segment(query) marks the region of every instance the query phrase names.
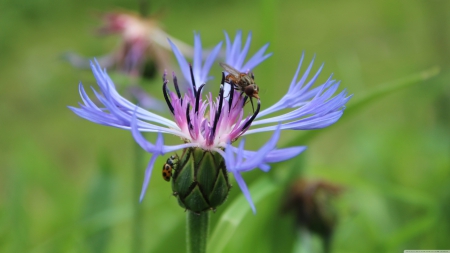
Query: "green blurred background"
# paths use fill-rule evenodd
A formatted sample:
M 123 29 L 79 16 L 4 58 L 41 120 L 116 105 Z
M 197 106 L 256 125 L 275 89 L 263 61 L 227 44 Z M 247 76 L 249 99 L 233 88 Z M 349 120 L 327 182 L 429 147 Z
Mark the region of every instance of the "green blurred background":
M 275 165 L 270 173 L 265 174 L 258 170 L 244 175 L 250 184 L 263 177 L 271 178 L 280 171 L 295 170 L 306 180 L 323 179 L 346 188 L 335 207 L 339 216 L 332 252 L 401 252 L 405 249 L 450 249 L 450 71 L 450 2 L 445 0 L 400 0 L 360 1 L 356 0 L 284 1 L 200 1 L 179 2 L 171 1 L 150 1 L 150 12 L 162 11 L 161 22 L 168 33 L 192 45 L 194 30 L 201 33 L 204 46 L 208 47 L 224 39 L 223 30 L 233 34 L 240 29 L 253 32 L 252 53 L 266 42 L 271 42 L 269 50 L 275 54 L 255 71 L 265 105 L 271 105 L 284 94 L 297 66 L 301 53 L 305 51 L 307 63 L 316 54 L 315 70 L 325 61 L 320 81 L 324 81 L 331 72 L 354 97 L 348 106 L 380 87 L 398 84 L 401 80 L 436 66 L 442 71 L 437 75 L 353 108 L 334 125 L 326 129 L 307 132 L 289 132 L 282 135 L 280 147 L 294 139 L 297 145 L 309 145 L 299 160 Z M 160 178 L 159 170 L 165 159 L 159 159 L 146 197 L 141 205 L 137 205 L 141 178 L 135 179 L 135 145 L 129 132 L 94 124 L 77 117 L 66 106 L 79 102 L 78 81 L 88 86 L 96 84 L 90 71 L 77 69 L 60 59 L 65 51 L 73 51 L 83 55 L 96 56 L 111 52 L 117 43 L 118 37 L 98 38 L 92 33 L 100 23 L 95 13 L 119 9 L 138 11 L 138 1 L 95 1 L 5 0 L 0 4 L 0 252 L 136 252 L 135 244 L 141 242 L 142 252 L 183 252 L 185 247 L 184 212 L 171 195 L 170 185 Z M 257 214 L 253 216 L 247 203 L 240 208 L 248 213 L 224 247 L 224 252 L 291 252 L 297 236 L 292 217 L 281 213 L 280 208 L 288 185 L 286 181 L 256 204 Z M 212 217 L 211 232 L 221 220 L 221 216 L 241 193 L 235 185 L 228 200 Z M 247 141 L 248 148 L 256 148 L 270 137 L 263 134 Z M 159 78 L 144 88 L 161 99 Z M 150 155 L 145 154 L 140 161 L 142 175 Z M 137 229 L 134 207 L 140 210 L 141 220 Z

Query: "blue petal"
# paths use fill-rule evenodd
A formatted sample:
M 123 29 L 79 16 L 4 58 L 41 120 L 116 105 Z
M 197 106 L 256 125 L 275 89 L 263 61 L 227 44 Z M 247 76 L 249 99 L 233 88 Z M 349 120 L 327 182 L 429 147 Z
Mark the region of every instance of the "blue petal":
M 140 196 L 140 201 L 141 203 L 144 197 L 150 181 L 151 175 L 154 165 L 155 162 L 158 155 L 154 154 L 150 160 L 147 167 L 145 171 L 144 180 Z
M 239 163 L 242 161 L 244 153 L 243 150 L 244 152 L 245 139 L 242 139 L 239 145 L 237 153 L 237 161 L 239 161 Z
M 245 59 L 249 50 L 251 42 L 252 33 L 250 32 L 249 31 L 246 42 L 244 47 L 238 56 L 238 58 L 236 60 L 236 65 L 241 66 L 242 66 Z
M 163 138 L 161 133 L 158 133 L 158 137 L 157 139 L 156 146 L 152 144 L 145 139 L 142 134 L 138 129 L 136 121 L 137 121 L 135 114 L 134 115 L 131 122 L 131 131 L 133 136 L 135 140 L 141 147 L 141 148 L 150 153 L 157 154 L 161 154 L 162 152 L 163 142 Z
M 238 31 L 232 43 L 227 33 L 225 33 L 226 39 L 226 57 L 225 62 L 236 69 L 242 72 L 246 72 L 247 70 L 251 70 L 272 55 L 271 53 L 264 55 L 267 48 L 268 44 L 264 45 L 263 47 L 258 50 L 258 52 L 251 57 L 245 64 L 244 61 L 247 56 L 251 42 L 251 35 L 250 31 L 243 49 L 241 49 L 241 43 L 242 31 Z
M 202 45 L 201 41 L 200 34 L 194 34 L 194 50 L 193 67 L 193 71 L 195 79 L 196 82 L 200 82 L 197 77 L 200 77 L 202 58 Z M 201 83 L 197 83 L 197 86 L 201 85 Z
M 342 116 L 345 105 L 352 96 L 348 96 L 345 90 L 334 96 L 340 83 L 330 78 L 320 86 L 310 89 L 316 81 L 323 67 L 323 64 L 310 80 L 306 84 L 306 81 L 311 71 L 314 60 L 313 59 L 298 82 L 296 81 L 299 76 L 301 66 L 304 58 L 303 53 L 287 93 L 275 104 L 259 113 L 256 118 L 259 119 L 252 122 L 252 126 L 267 124 L 272 124 L 274 125 L 258 128 L 253 128 L 247 131 L 244 135 L 275 130 L 277 124 L 281 123 L 281 129 L 304 130 L 324 128 L 336 122 Z M 290 108 L 293 108 L 289 111 L 277 116 L 261 119 L 267 115 Z
M 245 197 L 249 203 L 254 214 L 255 212 L 256 214 L 256 209 L 252 200 L 251 197 L 250 193 L 246 184 L 239 172 L 234 172 L 233 174 L 235 178 L 235 179 L 239 186 Z
M 284 161 L 295 157 L 302 153 L 302 152 L 306 150 L 307 146 L 298 146 L 294 147 L 279 149 L 274 149 L 269 152 L 264 158 L 264 163 L 275 163 Z M 232 147 L 233 151 L 237 154 L 242 153 L 242 156 L 246 159 L 253 157 L 256 153 L 255 151 L 251 151 L 243 150 L 245 151 L 240 151 L 236 148 Z
M 271 56 L 272 56 L 272 53 L 269 53 L 265 55 L 264 54 L 269 45 L 269 43 L 266 43 L 262 48 L 258 50 L 259 51 L 252 56 L 248 62 L 241 67 L 242 71 L 247 71 L 248 69 L 252 69 L 254 68 L 261 63 Z
M 215 47 L 208 56 L 205 61 L 203 67 L 201 71 L 201 74 L 199 82 L 200 85 L 207 82 L 209 78 L 208 75 L 211 68 L 220 51 L 222 44 L 222 42 L 219 43 L 219 44 L 215 46 Z
M 231 52 L 231 41 L 227 32 L 225 30 L 224 32 L 226 39 L 226 52 Z
M 236 35 L 231 48 L 231 52 L 227 53 L 227 57 L 230 56 L 235 65 L 237 59 L 236 59 L 239 54 L 241 42 L 242 31 L 238 30 L 240 31 L 237 31 Z
M 299 146 L 297 147 L 293 147 L 281 149 L 274 150 L 272 151 L 266 156 L 264 161 L 268 163 L 275 163 L 283 161 L 288 160 L 297 156 L 301 153 L 306 150 L 306 146 Z
M 226 155 L 225 157 L 227 169 L 231 171 L 247 171 L 252 170 L 258 167 L 262 164 L 268 163 L 267 156 L 276 149 L 276 144 L 279 138 L 281 129 L 279 125 L 270 140 L 257 151 L 255 152 L 250 152 L 243 150 L 243 145 L 242 141 L 237 150 L 228 144 L 226 148 Z M 289 151 L 289 155 L 285 156 L 287 160 L 293 156 L 289 156 L 294 153 Z M 235 150 L 237 154 L 237 159 L 235 160 L 234 154 Z M 245 161 L 242 162 L 242 159 L 245 155 Z M 268 157 L 273 159 L 271 155 Z M 279 158 L 278 161 L 282 161 Z
M 192 84 L 190 76 L 190 71 L 188 62 L 186 60 L 179 49 L 177 48 L 175 44 L 174 45 L 170 39 L 168 39 L 169 43 L 171 46 L 173 52 L 177 60 L 184 77 L 184 78 L 189 84 L 190 85 L 189 88 L 192 89 Z M 196 53 L 197 52 L 194 52 L 194 56 Z
M 102 70 L 96 59 L 91 64 L 91 68 L 97 82 L 100 91 L 93 89 L 93 91 L 97 99 L 105 108 L 100 109 L 88 96 L 82 84 L 79 85 L 79 92 L 84 104 L 77 109 L 73 108 L 71 109 L 79 116 L 99 124 L 116 127 L 124 129 L 130 129 L 130 124 L 132 113 L 137 106 L 124 98 L 118 93 L 114 84 L 106 72 Z M 136 113 L 138 118 L 144 120 L 157 123 L 157 125 L 147 122 L 140 121 L 137 123 L 140 128 L 148 128 L 142 130 L 147 131 L 169 133 L 174 134 L 179 136 L 183 134 L 174 122 L 163 117 L 138 107 L 137 108 Z M 167 126 L 162 128 L 160 125 Z
M 267 172 L 270 170 L 270 166 L 268 164 L 264 163 L 263 163 L 259 165 L 259 167 L 262 171 Z
M 234 171 L 236 163 L 235 160 L 234 154 L 232 150 L 231 144 L 229 142 L 225 150 L 225 157 L 224 157 L 227 169 L 227 170 L 232 171 Z
M 206 83 L 212 77 L 209 77 L 209 71 L 218 55 L 222 44 L 220 41 L 209 54 L 206 58 L 205 62 L 203 64 L 203 57 L 204 53 L 202 47 L 201 41 L 200 34 L 195 34 L 194 39 L 194 48 L 193 69 L 194 79 L 196 83 L 196 89 L 202 84 Z M 192 89 L 193 87 L 191 78 L 189 65 L 185 58 L 182 54 L 180 50 L 169 40 L 172 50 L 178 62 L 183 74 L 184 78 L 189 85 L 188 89 Z

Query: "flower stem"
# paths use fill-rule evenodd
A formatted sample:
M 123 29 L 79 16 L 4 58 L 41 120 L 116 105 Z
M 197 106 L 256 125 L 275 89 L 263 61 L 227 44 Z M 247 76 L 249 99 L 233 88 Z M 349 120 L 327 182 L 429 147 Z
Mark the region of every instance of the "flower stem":
M 205 253 L 206 251 L 207 240 L 209 225 L 209 212 L 203 212 L 199 214 L 189 211 L 187 211 L 186 214 L 187 223 L 186 224 L 187 228 L 186 232 L 187 242 L 187 253 Z

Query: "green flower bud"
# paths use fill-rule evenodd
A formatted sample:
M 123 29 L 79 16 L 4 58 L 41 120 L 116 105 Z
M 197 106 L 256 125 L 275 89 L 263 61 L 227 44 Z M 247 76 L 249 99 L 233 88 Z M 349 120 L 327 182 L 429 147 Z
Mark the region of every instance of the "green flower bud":
M 188 210 L 198 213 L 210 210 L 214 210 L 226 200 L 229 191 L 231 187 L 228 177 L 223 157 L 219 154 L 215 152 L 206 151 L 200 148 L 189 148 L 182 151 L 183 153 L 174 166 L 174 172 L 172 178 L 172 185 L 173 195 L 177 197 L 178 202 L 180 206 Z

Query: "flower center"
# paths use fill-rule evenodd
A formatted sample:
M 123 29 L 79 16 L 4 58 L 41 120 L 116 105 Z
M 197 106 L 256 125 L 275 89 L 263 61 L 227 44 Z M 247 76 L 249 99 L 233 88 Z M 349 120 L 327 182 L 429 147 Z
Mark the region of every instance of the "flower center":
M 225 82 L 225 76 L 222 72 L 222 79 L 219 94 L 214 100 L 211 93 L 206 96 L 206 100 L 202 100 L 202 91 L 205 85 L 203 83 L 197 90 L 193 75 L 192 66 L 191 69 L 192 88 L 182 97 L 175 74 L 173 74 L 173 82 L 176 93 L 170 91 L 167 86 L 166 72 L 163 77 L 163 93 L 169 109 L 174 117 L 175 121 L 179 127 L 189 138 L 185 138 L 184 142 L 198 143 L 199 147 L 209 151 L 215 148 L 224 148 L 228 142 L 233 142 L 248 130 L 260 110 L 260 101 L 258 98 L 256 109 L 253 114 L 243 118 L 244 112 L 244 107 L 248 101 L 248 96 L 243 92 L 236 91 L 232 84 L 229 94 L 225 96 L 224 92 Z

